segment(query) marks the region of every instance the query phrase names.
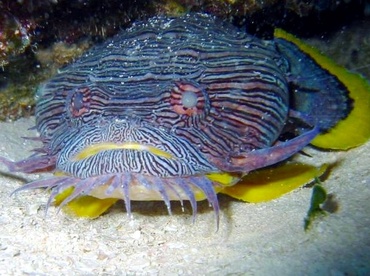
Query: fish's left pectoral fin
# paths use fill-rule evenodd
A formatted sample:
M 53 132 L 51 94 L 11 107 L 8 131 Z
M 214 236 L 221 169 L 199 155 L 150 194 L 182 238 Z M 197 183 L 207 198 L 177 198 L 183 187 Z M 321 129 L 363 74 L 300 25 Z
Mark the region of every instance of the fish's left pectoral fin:
M 77 217 L 93 219 L 98 217 L 104 213 L 113 205 L 119 200 L 115 198 L 100 199 L 95 197 L 84 195 L 76 198 L 66 204 L 62 207 L 63 211 L 69 215 L 75 216 Z M 73 187 L 71 187 L 58 194 L 55 198 L 54 204 L 57 206 L 61 205 L 63 201 L 71 195 L 73 191 Z
M 327 164 L 322 165 L 321 167 L 317 167 L 310 165 L 298 163 L 286 163 L 286 164 L 271 168 L 262 169 L 254 171 L 243 177 L 242 180 L 233 186 L 225 187 L 220 193 L 226 194 L 234 198 L 251 203 L 256 203 L 268 201 L 275 199 L 302 186 L 311 182 L 317 177 L 321 176 L 328 168 Z
M 237 155 L 231 155 L 227 158 L 218 158 L 210 157 L 211 162 L 218 168 L 223 171 L 230 172 L 249 172 L 269 166 L 285 160 L 301 150 L 307 145 L 318 135 L 319 131 L 318 127 L 314 127 L 314 128 L 292 139 L 275 145 L 267 148 L 264 148 Z

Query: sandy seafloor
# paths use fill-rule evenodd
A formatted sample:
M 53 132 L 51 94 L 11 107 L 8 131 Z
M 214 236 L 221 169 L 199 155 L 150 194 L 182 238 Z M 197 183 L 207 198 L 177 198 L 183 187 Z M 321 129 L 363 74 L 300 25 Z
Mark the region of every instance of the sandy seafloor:
M 314 222 L 309 232 L 303 231 L 303 221 L 309 206 L 312 189 L 302 188 L 269 203 L 249 204 L 237 201 L 224 196 L 220 197 L 221 210 L 219 231 L 216 230 L 214 211 L 204 202 L 199 203 L 199 212 L 193 225 L 189 203 L 185 203 L 184 214 L 179 203 L 173 204 L 173 215 L 169 216 L 163 202 L 133 203 L 133 219 L 127 217 L 122 201 L 108 213 L 94 220 L 72 218 L 61 212 L 57 214 L 54 207 L 50 208 L 48 215 L 44 217 L 44 208 L 49 194 L 43 190 L 26 191 L 10 197 L 11 192 L 25 182 L 20 179 L 0 173 L 0 275 L 198 275 L 370 275 L 370 157 L 369 144 L 347 152 L 321 152 L 311 149 L 305 149 L 313 158 L 299 156 L 301 160 L 318 164 L 325 162 L 336 163 L 324 183 L 329 193 L 333 194 L 339 205 L 339 210 Z M 16 160 L 29 156 L 29 151 L 36 143 L 19 138 L 33 132 L 25 130 L 34 124 L 34 118 L 0 124 L 0 155 Z M 27 176 L 17 174 L 29 180 L 38 179 L 37 175 Z M 6 168 L 0 164 L 0 171 L 5 172 Z

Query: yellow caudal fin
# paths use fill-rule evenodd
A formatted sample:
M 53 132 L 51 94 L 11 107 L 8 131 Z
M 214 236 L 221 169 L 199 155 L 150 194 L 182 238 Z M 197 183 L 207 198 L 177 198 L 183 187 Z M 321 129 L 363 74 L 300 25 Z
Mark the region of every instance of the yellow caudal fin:
M 226 194 L 237 199 L 252 203 L 257 203 L 272 200 L 279 197 L 312 181 L 317 177 L 321 176 L 327 169 L 328 165 L 323 165 L 318 168 L 310 165 L 297 163 L 289 163 L 272 168 L 268 168 L 254 171 L 245 176 L 240 182 L 233 186 L 225 187 L 220 193 Z
M 343 68 L 339 68 L 336 70 L 341 72 L 340 78 L 338 74 L 337 76 L 347 88 L 350 92 L 350 97 L 353 101 L 353 109 L 346 118 L 341 121 L 333 128 L 329 132 L 318 135 L 311 143 L 313 145 L 322 148 L 345 150 L 362 145 L 369 140 L 370 136 L 370 85 L 362 76 L 348 72 Z
M 274 35 L 277 40 L 281 39 L 289 42 L 293 44 L 301 51 L 307 55 L 317 63 L 319 67 L 323 69 L 331 75 L 335 76 L 339 82 L 344 86 L 347 91 L 351 109 L 348 115 L 341 120 L 333 127 L 319 135 L 310 144 L 322 148 L 340 150 L 345 150 L 362 145 L 370 139 L 370 84 L 365 78 L 358 74 L 350 72 L 345 68 L 338 65 L 330 59 L 322 54 L 316 49 L 304 43 L 304 42 L 290 34 L 280 29 L 276 29 Z M 330 93 L 333 94 L 338 93 L 334 87 Z M 298 76 L 304 78 L 309 76 Z M 305 71 L 299 73 L 302 75 Z

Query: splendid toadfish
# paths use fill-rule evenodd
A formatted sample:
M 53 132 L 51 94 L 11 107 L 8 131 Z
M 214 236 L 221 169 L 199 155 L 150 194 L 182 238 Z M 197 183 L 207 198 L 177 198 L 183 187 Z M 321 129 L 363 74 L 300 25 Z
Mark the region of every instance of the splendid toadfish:
M 103 213 L 120 198 L 124 201 L 127 213 L 131 213 L 131 201 L 163 200 L 171 213 L 171 200 L 188 200 L 193 208 L 193 216 L 197 211 L 197 201 L 207 199 L 218 217 L 219 209 L 217 192 L 225 193 L 251 202 L 234 188 L 248 185 L 248 177 L 255 171 L 286 160 L 309 144 L 324 148 L 347 149 L 364 143 L 370 137 L 369 122 L 370 99 L 369 86 L 365 79 L 333 64 L 319 53 L 283 31 L 276 31 L 274 40 L 261 40 L 209 15 L 192 14 L 176 18 L 155 17 L 145 22 L 135 24 L 104 43 L 95 47 L 40 86 L 37 93 L 36 126 L 43 146 L 27 159 L 16 162 L 1 158 L 0 162 L 6 165 L 10 171 L 27 173 L 54 172 L 54 177 L 30 182 L 15 191 L 39 188 L 50 188 L 51 192 L 47 207 L 55 201 L 57 205 L 68 207 L 78 216 L 95 217 Z

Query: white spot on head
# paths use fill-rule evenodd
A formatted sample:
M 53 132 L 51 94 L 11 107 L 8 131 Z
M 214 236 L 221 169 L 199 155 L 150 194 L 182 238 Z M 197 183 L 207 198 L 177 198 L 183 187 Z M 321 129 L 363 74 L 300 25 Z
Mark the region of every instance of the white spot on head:
M 182 103 L 184 107 L 188 108 L 192 108 L 196 106 L 197 102 L 197 97 L 196 93 L 195 93 L 191 91 L 187 91 L 182 94 Z

